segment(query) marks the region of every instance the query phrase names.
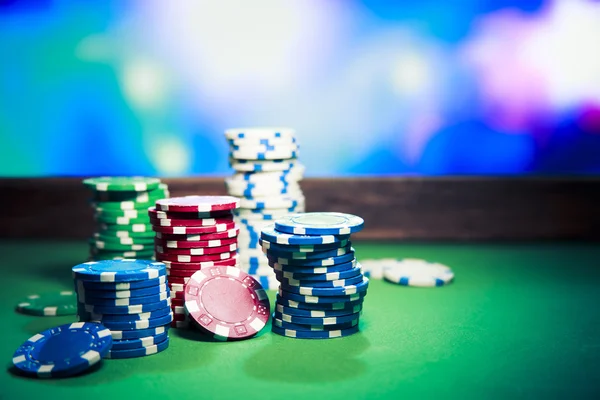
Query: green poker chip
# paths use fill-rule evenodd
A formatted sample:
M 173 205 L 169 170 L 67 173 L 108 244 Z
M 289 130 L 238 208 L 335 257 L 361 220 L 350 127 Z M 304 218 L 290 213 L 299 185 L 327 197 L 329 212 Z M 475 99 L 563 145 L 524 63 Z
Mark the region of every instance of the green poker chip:
M 147 209 L 137 210 L 138 209 L 128 210 L 124 210 L 120 209 L 116 210 L 108 209 L 96 208 L 96 216 L 100 217 L 111 218 L 125 218 L 136 219 L 144 217 L 148 218 L 149 216 Z
M 39 295 L 35 294 L 28 296 L 17 304 L 15 308 L 19 312 L 25 314 L 39 316 L 54 316 L 75 315 L 77 312 L 77 296 L 75 292 L 71 291 L 60 291 L 62 292 L 48 293 Z
M 96 213 L 95 217 L 98 222 L 109 224 L 112 224 L 120 226 L 125 226 L 141 224 L 148 224 L 150 221 L 149 216 L 143 216 L 138 218 L 116 217 L 112 217 Z
M 134 177 L 99 177 L 86 179 L 83 181 L 84 185 L 93 190 L 100 192 L 119 191 L 123 191 L 146 192 L 158 188 L 159 184 L 161 183 L 159 179 L 155 178 L 143 177 L 136 176 Z
M 97 233 L 95 233 L 91 241 L 96 241 L 114 244 L 126 245 L 130 245 L 139 244 L 148 246 L 154 244 L 154 233 L 150 236 L 146 237 L 120 237 L 112 235 L 113 236 Z
M 124 244 L 112 241 L 105 241 L 90 239 L 90 245 L 94 248 L 99 250 L 108 251 L 153 251 L 154 246 L 153 243 L 143 244 L 136 243 L 128 244 Z
M 119 192 L 115 191 L 103 192 L 94 192 L 93 201 L 100 202 L 118 202 L 131 201 L 137 203 L 153 202 L 158 199 L 167 198 L 170 194 L 167 185 L 162 182 L 157 189 L 146 191 L 123 191 Z

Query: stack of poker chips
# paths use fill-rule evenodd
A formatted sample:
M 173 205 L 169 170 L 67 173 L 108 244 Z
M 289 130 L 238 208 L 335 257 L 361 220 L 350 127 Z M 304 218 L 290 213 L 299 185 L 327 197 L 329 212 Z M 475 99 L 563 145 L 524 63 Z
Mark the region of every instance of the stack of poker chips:
M 270 304 L 269 299 L 264 289 L 258 281 L 234 266 L 215 266 L 205 268 L 193 274 L 189 280 L 184 294 L 185 304 L 185 309 L 194 325 L 201 331 L 219 341 L 248 339 L 262 330 L 268 322 L 270 314 Z
M 239 232 L 233 219 L 233 210 L 239 206 L 239 199 L 228 196 L 187 196 L 160 200 L 148 210 L 152 229 L 156 232 L 155 245 L 156 259 L 166 263 L 169 285 L 172 295 L 173 327 L 188 328 L 190 321 L 184 310 L 184 293 L 186 284 L 194 273 L 204 268 L 216 266 L 235 266 L 237 262 L 237 237 Z
M 93 191 L 92 200 L 92 206 L 95 211 L 95 219 L 97 223 L 96 231 L 90 241 L 90 259 L 95 260 L 133 258 L 142 259 L 151 259 L 153 255 L 153 246 L 154 232 L 152 231 L 147 209 L 152 206 L 156 200 L 170 197 L 167 186 L 155 178 L 135 177 L 102 177 L 83 180 L 85 185 Z
M 362 273 L 350 240 L 351 233 L 359 232 L 365 223 L 361 218 L 350 214 L 334 213 L 307 213 L 293 215 L 276 220 L 274 224 L 263 229 L 261 235 L 261 245 L 280 283 L 272 324 L 272 331 L 286 337 L 317 339 L 335 338 L 351 335 L 359 331 L 359 319 L 364 298 L 366 295 L 369 281 Z
M 268 266 L 268 262 L 261 250 L 259 243 L 260 233 L 263 228 L 278 218 L 293 213 L 304 211 L 305 200 L 299 184 L 304 172 L 304 166 L 297 161 L 299 149 L 294 130 L 287 128 L 241 128 L 226 130 L 225 135 L 230 146 L 230 164 L 236 172 L 226 180 L 228 194 L 241 198 L 240 207 L 235 213 L 237 222 L 240 227 L 240 234 L 238 239 L 239 251 L 239 267 L 259 281 L 266 289 L 275 289 L 278 285 L 272 270 Z
M 80 264 L 72 268 L 78 300 L 78 315 L 80 321 L 99 322 L 111 331 L 112 346 L 105 358 L 130 358 L 150 355 L 166 350 L 169 345 L 168 329 L 172 320 L 170 293 L 166 284 L 166 266 L 162 263 L 153 261 L 123 259 L 125 260 L 107 260 Z

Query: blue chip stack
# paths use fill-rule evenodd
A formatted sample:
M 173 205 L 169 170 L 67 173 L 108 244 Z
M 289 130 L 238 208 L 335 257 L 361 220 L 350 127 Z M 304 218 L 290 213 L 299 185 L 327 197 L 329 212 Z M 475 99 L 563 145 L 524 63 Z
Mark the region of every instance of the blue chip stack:
M 300 213 L 279 219 L 262 230 L 260 244 L 280 284 L 272 324 L 272 331 L 286 337 L 313 339 L 324 339 L 348 336 L 358 332 L 362 305 L 367 292 L 369 280 L 362 273 L 350 240 L 351 234 L 360 231 L 365 223 L 361 218 L 350 214 L 334 213 Z
M 279 285 L 259 243 L 260 233 L 263 227 L 271 223 L 276 219 L 294 213 L 304 211 L 304 197 L 298 182 L 303 178 L 304 166 L 297 159 L 299 149 L 294 130 L 287 128 L 240 128 L 226 130 L 225 135 L 230 146 L 230 164 L 236 172 L 226 182 L 228 193 L 241 199 L 240 206 L 235 212 L 236 221 L 240 229 L 238 240 L 238 265 L 242 270 L 258 280 L 265 289 L 275 289 Z
M 168 332 L 172 319 L 170 292 L 167 285 L 166 268 L 164 263 L 146 260 L 125 260 L 109 260 L 79 264 L 72 269 L 78 300 L 78 312 L 79 320 L 100 322 L 110 330 L 113 341 L 111 350 L 103 357 L 108 358 L 131 358 L 155 354 L 168 348 L 169 342 Z

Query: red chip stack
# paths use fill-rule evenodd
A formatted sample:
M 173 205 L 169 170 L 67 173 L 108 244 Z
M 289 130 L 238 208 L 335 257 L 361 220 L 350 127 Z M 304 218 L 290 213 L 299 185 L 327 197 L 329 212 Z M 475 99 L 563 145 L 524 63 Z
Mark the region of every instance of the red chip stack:
M 148 210 L 152 226 L 155 233 L 155 253 L 156 259 L 166 264 L 168 283 L 171 293 L 171 305 L 173 312 L 172 328 L 187 328 L 190 322 L 184 310 L 184 296 L 185 286 L 192 275 L 203 268 L 218 266 L 235 266 L 237 262 L 237 238 L 239 231 L 233 219 L 233 210 L 239 207 L 239 199 L 229 196 L 185 196 L 158 200 L 155 206 Z

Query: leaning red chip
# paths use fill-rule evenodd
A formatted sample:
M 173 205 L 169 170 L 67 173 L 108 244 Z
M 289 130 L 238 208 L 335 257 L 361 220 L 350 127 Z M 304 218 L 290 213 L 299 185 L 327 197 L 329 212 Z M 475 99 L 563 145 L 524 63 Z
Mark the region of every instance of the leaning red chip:
M 262 330 L 268 321 L 270 313 L 270 304 L 267 294 L 258 281 L 236 267 L 212 267 L 196 272 L 185 287 L 185 308 L 189 315 L 201 328 L 220 340 L 249 338 Z
M 218 239 L 199 241 L 171 240 L 167 240 L 155 238 L 154 241 L 155 245 L 170 249 L 183 249 L 204 248 L 208 248 L 225 246 L 237 243 L 237 238 Z
M 227 216 L 215 218 L 193 219 L 168 219 L 166 218 L 162 219 L 151 217 L 149 219 L 152 224 L 158 226 L 187 226 L 191 227 L 200 226 L 214 226 L 214 225 L 231 223 L 233 220 L 233 215 L 231 214 Z
M 188 241 L 204 241 L 208 240 L 221 239 L 234 238 L 238 236 L 239 232 L 239 228 L 236 227 L 226 231 L 214 233 L 198 234 L 172 234 L 156 232 L 156 238 L 163 240 Z
M 183 226 L 163 226 L 153 225 L 152 228 L 155 232 L 171 234 L 185 235 L 194 234 L 203 234 L 223 232 L 233 229 L 237 226 L 233 220 L 227 223 L 210 226 L 195 226 L 191 227 Z
M 193 196 L 176 197 L 165 199 L 156 200 L 156 210 L 165 211 L 190 212 L 205 212 L 227 210 L 232 210 L 239 207 L 240 201 L 238 198 L 230 196 L 201 196 L 191 195 Z
M 236 251 L 232 252 L 228 252 L 216 254 L 200 255 L 196 256 L 184 255 L 175 255 L 156 253 L 156 260 L 161 261 L 189 262 L 196 262 L 217 261 L 230 259 L 236 255 Z
M 179 255 L 197 255 L 218 254 L 226 252 L 232 252 L 237 250 L 237 244 L 233 243 L 228 245 L 216 247 L 192 248 L 185 248 L 181 249 L 173 248 L 168 248 L 157 245 L 155 245 L 155 251 L 160 254 Z
M 158 210 L 154 207 L 149 207 L 148 212 L 149 216 L 154 218 L 161 219 L 196 219 L 213 218 L 226 217 L 231 215 L 231 210 L 214 211 L 206 212 L 192 212 L 162 211 Z

